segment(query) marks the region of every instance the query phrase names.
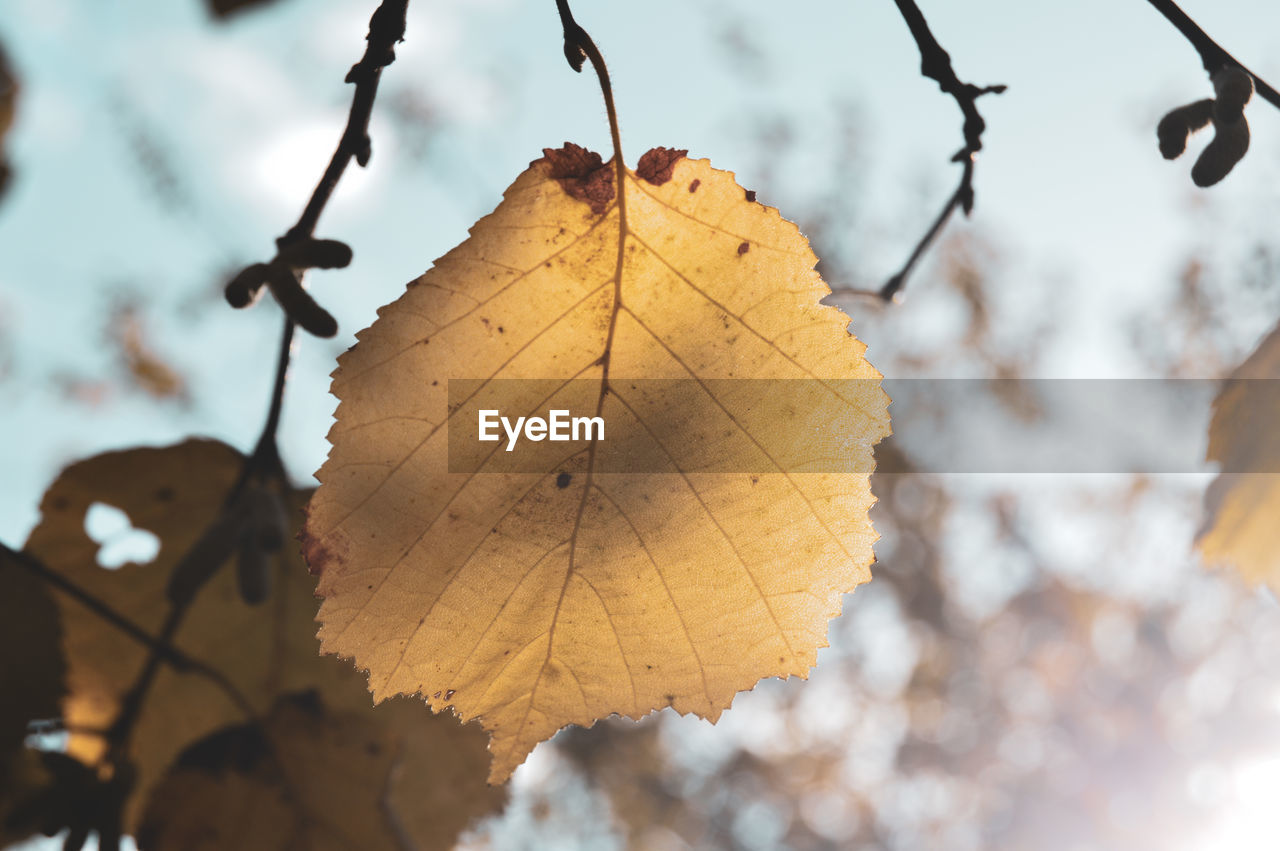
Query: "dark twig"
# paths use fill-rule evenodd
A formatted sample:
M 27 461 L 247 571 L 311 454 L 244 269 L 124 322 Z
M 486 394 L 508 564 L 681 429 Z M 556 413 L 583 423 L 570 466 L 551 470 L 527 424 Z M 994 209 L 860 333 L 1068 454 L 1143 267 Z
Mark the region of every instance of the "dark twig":
M 567 0 L 556 0 L 564 31 L 564 53 L 571 67 L 580 72 L 585 58 L 589 59 L 598 79 L 606 109 L 614 153 L 613 160 L 617 190 L 617 204 L 619 236 L 614 280 L 614 306 L 606 335 L 604 350 L 599 361 L 602 367 L 601 392 L 597 408 L 598 416 L 609 386 L 610 357 L 619 308 L 622 303 L 622 271 L 625 254 L 625 240 L 628 230 L 628 219 L 625 188 L 626 168 L 621 143 L 619 122 L 608 69 L 601 53 L 588 33 L 574 21 Z M 593 468 L 596 446 L 594 442 L 589 450 L 588 471 L 588 483 Z
M 215 682 L 251 719 L 255 716 L 249 702 L 224 674 L 206 663 L 192 658 L 168 642 L 158 640 L 141 627 L 92 594 L 27 552 L 14 550 L 0 541 L 0 554 L 32 573 L 51 586 L 66 594 L 135 641 L 148 648 L 151 652 L 179 672 L 197 674 Z
M 162 657 L 180 670 L 190 670 L 191 660 L 170 645 L 158 641 L 140 627 L 89 592 L 47 566 L 40 560 L 26 552 L 15 550 L 0 541 L 0 553 L 52 586 L 65 593 L 128 636 Z
M 576 72 L 581 72 L 587 57 L 585 44 L 591 41 L 590 37 L 574 19 L 567 0 L 557 0 L 557 8 L 562 24 L 564 36 L 564 54 L 571 68 Z
M 283 404 L 283 398 L 291 357 L 294 334 L 296 326 L 292 318 L 285 316 L 277 359 L 274 382 L 267 416 L 254 449 L 242 467 L 241 472 L 226 501 L 224 508 L 228 508 L 252 478 L 273 478 L 287 485 L 285 472 L 278 448 L 277 435 Z
M 588 33 L 574 20 L 567 0 L 557 0 L 557 6 L 564 32 L 564 51 L 566 58 L 573 70 L 580 72 L 586 59 L 590 60 L 598 79 L 606 109 L 614 153 L 614 163 L 618 188 L 620 220 L 620 231 L 626 231 L 625 196 L 624 192 L 625 166 L 622 154 L 619 123 L 614 101 L 610 77 L 602 55 Z
M 268 286 L 291 320 L 317 336 L 327 337 L 337 334 L 337 323 L 301 286 L 301 273 L 307 268 L 339 268 L 350 262 L 350 250 L 342 245 L 337 260 L 332 258 L 333 240 L 314 240 L 314 233 L 320 217 L 352 158 L 362 167 L 369 163 L 372 151 L 369 133 L 369 123 L 382 69 L 394 61 L 396 44 L 404 39 L 408 0 L 383 0 L 371 17 L 365 54 L 349 71 L 344 80 L 356 86 L 347 122 L 335 152 L 297 222 L 276 241 L 278 255 L 268 263 L 249 266 L 228 285 L 227 298 L 234 307 L 244 307 L 251 303 L 263 286 Z M 298 250 L 309 243 L 317 250 Z
M 348 72 L 344 81 L 356 86 L 347 123 L 337 149 L 297 223 L 277 241 L 277 246 L 282 249 L 313 236 L 318 220 L 352 157 L 363 167 L 368 165 L 371 157 L 371 144 L 368 127 L 382 69 L 395 61 L 395 44 L 404 40 L 408 0 L 384 0 L 371 16 L 365 54 Z
M 1005 85 L 978 86 L 960 81 L 954 72 L 949 55 L 932 34 L 922 13 L 914 0 L 894 0 L 919 48 L 922 74 L 938 83 L 941 90 L 952 97 L 960 108 L 964 118 L 963 130 L 964 146 L 952 157 L 952 161 L 964 165 L 960 182 L 929 229 L 918 243 L 902 268 L 885 283 L 878 294 L 883 301 L 892 301 L 904 287 L 909 276 L 924 253 L 937 237 L 955 210 L 959 208 L 967 215 L 971 213 L 974 203 L 973 174 L 976 154 L 982 149 L 982 137 L 986 124 L 975 103 L 982 95 L 1005 92 Z
M 600 416 L 610 389 L 610 375 L 611 357 L 618 320 L 623 302 L 623 278 L 628 230 L 628 215 L 626 199 L 626 168 L 621 143 L 619 123 L 609 74 L 603 56 L 587 32 L 574 21 L 567 0 L 556 0 L 564 31 L 564 53 L 571 67 L 580 72 L 584 57 L 590 60 L 598 79 L 606 109 L 614 154 L 613 159 L 616 183 L 618 240 L 613 282 L 613 302 L 601 355 L 597 362 L 601 367 L 600 389 L 596 406 L 596 416 Z M 585 484 L 578 505 L 569 551 L 569 573 L 573 571 L 577 537 L 593 482 L 598 443 L 593 439 L 588 450 Z
M 1280 93 L 1260 77 L 1237 60 L 1209 36 L 1172 0 L 1149 0 L 1150 4 L 1181 32 L 1199 54 L 1204 68 L 1211 76 L 1220 70 L 1230 67 L 1238 67 L 1253 78 L 1255 90 L 1258 95 L 1276 107 L 1280 109 Z
M 408 0 L 383 0 L 371 18 L 365 54 L 349 71 L 345 80 L 356 85 L 348 121 L 336 151 L 296 224 L 277 240 L 277 256 L 269 263 L 250 266 L 227 287 L 227 300 L 238 308 L 250 304 L 264 285 L 270 286 L 286 313 L 267 418 L 253 452 L 246 457 L 238 477 L 224 502 L 223 513 L 236 503 L 249 483 L 272 480 L 289 487 L 276 440 L 296 325 L 325 337 L 336 333 L 336 323 L 300 286 L 306 268 L 338 268 L 350 263 L 351 250 L 337 241 L 314 239 L 315 228 L 351 158 L 365 167 L 371 155 L 368 125 L 382 69 L 395 60 L 394 45 L 403 39 Z M 82 824 L 68 844 L 81 843 L 91 829 L 98 831 L 101 849 L 118 849 L 123 808 L 134 776 L 127 749 L 143 706 L 162 664 L 206 677 L 220 687 L 253 724 L 258 722 L 253 706 L 222 672 L 179 651 L 172 642 L 201 584 L 213 575 L 209 571 L 172 603 L 158 636 L 153 636 L 80 587 L 32 557 L 0 544 L 0 551 L 68 595 L 147 648 L 147 658 L 137 678 L 122 698 L 117 716 L 102 734 L 109 742 L 104 761 L 112 766 L 111 780 L 102 786 L 91 824 Z
M 347 265 L 351 258 L 350 249 L 334 240 L 316 240 L 313 235 L 320 218 L 352 158 L 363 168 L 371 158 L 371 142 L 368 129 L 382 69 L 394 61 L 396 44 L 404 39 L 408 0 L 383 0 L 370 18 L 365 55 L 346 73 L 345 82 L 354 83 L 355 88 L 347 122 L 336 149 L 297 222 L 276 241 L 278 253 L 273 263 L 281 263 L 288 271 L 285 276 L 294 279 L 299 293 L 310 300 L 292 270 L 306 267 L 335 268 Z M 267 419 L 253 451 L 246 462 L 226 501 L 227 507 L 235 500 L 251 479 L 274 479 L 283 482 L 285 476 L 276 438 L 298 316 L 286 312 Z M 248 291 L 246 305 L 254 294 Z
M 264 284 L 270 286 L 286 313 L 268 416 L 254 450 L 247 458 L 224 504 L 224 511 L 236 502 L 249 482 L 273 479 L 287 486 L 276 439 L 296 324 L 323 336 L 336 333 L 336 322 L 302 289 L 301 278 L 305 268 L 331 268 L 348 264 L 351 252 L 345 246 L 326 240 L 314 240 L 314 230 L 350 160 L 366 166 L 372 154 L 368 126 L 382 69 L 395 60 L 394 45 L 403 39 L 408 0 L 382 0 L 371 19 L 365 54 L 349 71 L 345 81 L 356 85 L 347 125 L 329 164 L 297 222 L 277 242 L 277 257 L 257 269 L 265 274 L 257 281 L 243 273 L 228 287 L 227 298 L 235 307 L 249 304 Z M 149 654 L 136 680 L 121 699 L 121 709 L 105 735 L 110 744 L 106 759 L 128 776 L 128 746 L 142 708 L 162 662 L 172 659 L 172 641 L 199 589 L 194 585 L 171 607 L 157 638 L 148 641 Z M 193 669 L 217 678 L 252 719 L 252 707 L 219 672 L 188 659 Z M 100 831 L 104 837 L 110 834 L 110 819 L 106 821 L 107 832 Z
M 345 79 L 356 87 L 346 127 L 333 156 L 297 223 L 277 240 L 278 256 L 288 259 L 298 246 L 313 240 L 314 229 L 347 165 L 353 158 L 362 166 L 367 164 L 371 155 L 368 125 L 382 69 L 395 59 L 394 45 L 403 39 L 408 0 L 383 0 L 371 17 L 365 54 L 350 70 Z M 250 480 L 285 479 L 276 439 L 297 317 L 286 314 L 268 416 L 254 450 L 246 459 L 239 476 L 224 502 L 224 510 L 234 504 Z M 158 670 L 160 658 L 152 652 L 134 685 L 122 700 L 121 711 L 111 729 L 111 737 L 118 758 L 122 758 L 142 704 Z M 166 644 L 173 638 L 198 590 L 192 586 L 171 609 L 158 639 Z M 321 246 L 322 257 L 312 265 L 325 265 L 329 257 Z M 302 294 L 300 278 L 290 273 Z

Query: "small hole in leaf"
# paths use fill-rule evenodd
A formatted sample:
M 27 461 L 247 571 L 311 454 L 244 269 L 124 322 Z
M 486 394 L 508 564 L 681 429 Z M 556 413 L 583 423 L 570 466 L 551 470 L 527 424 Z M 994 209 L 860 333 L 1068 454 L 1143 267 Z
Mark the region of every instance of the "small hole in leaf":
M 145 564 L 155 560 L 160 548 L 160 542 L 157 536 L 148 531 L 134 528 L 127 514 L 118 508 L 101 502 L 94 502 L 87 511 L 84 522 L 85 531 L 89 538 L 100 546 L 95 559 L 99 566 L 108 569 L 116 569 L 129 562 Z

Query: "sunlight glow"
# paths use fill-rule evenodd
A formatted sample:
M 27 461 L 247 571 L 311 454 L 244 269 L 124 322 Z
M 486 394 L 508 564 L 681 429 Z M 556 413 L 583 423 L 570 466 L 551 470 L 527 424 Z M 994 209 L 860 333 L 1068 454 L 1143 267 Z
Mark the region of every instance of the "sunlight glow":
M 1280 810 L 1275 805 L 1276 790 L 1280 788 L 1280 757 L 1240 764 L 1231 773 L 1231 794 L 1222 806 L 1222 816 L 1197 846 L 1205 851 L 1228 848 L 1232 851 L 1271 851 L 1280 846 Z
M 341 136 L 346 117 L 344 113 L 327 120 L 315 120 L 291 126 L 264 142 L 252 155 L 251 177 L 254 190 L 270 202 L 291 209 L 306 201 L 328 163 Z M 337 195 L 348 200 L 362 195 L 370 184 L 372 173 L 351 163 L 337 191 Z M 379 154 L 387 155 L 389 133 L 386 128 L 379 127 Z

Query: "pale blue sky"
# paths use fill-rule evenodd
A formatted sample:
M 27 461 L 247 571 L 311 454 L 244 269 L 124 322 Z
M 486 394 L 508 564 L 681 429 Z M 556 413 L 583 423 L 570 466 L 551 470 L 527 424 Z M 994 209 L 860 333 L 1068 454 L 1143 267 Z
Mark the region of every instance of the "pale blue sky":
M 350 94 L 340 79 L 360 52 L 371 1 L 286 0 L 222 26 L 211 26 L 198 0 L 101 3 L 84 0 L 3 0 L 0 34 L 24 82 L 18 123 L 8 142 L 18 180 L 0 208 L 0 315 L 11 336 L 14 374 L 0 385 L 0 443 L 5 449 L 0 537 L 16 544 L 34 522 L 39 494 L 61 463 L 104 449 L 207 433 L 246 448 L 264 410 L 278 322 L 272 305 L 234 314 L 217 299 L 217 281 L 236 264 L 261 259 L 296 214 L 338 135 Z M 978 174 L 977 226 L 1000 239 L 1007 277 L 1021 294 L 1057 293 L 1053 322 L 1058 337 L 1038 369 L 1047 376 L 1143 375 L 1120 343 L 1123 321 L 1160 296 L 1210 220 L 1252 234 L 1259 216 L 1273 216 L 1280 168 L 1280 112 L 1257 102 L 1251 109 L 1254 149 L 1235 174 L 1207 196 L 1189 183 L 1189 159 L 1167 164 L 1156 153 L 1153 126 L 1163 110 L 1209 93 L 1196 53 L 1142 0 L 1059 3 L 979 0 L 922 4 L 963 79 L 1010 84 L 1008 94 L 981 102 L 990 127 Z M 772 187 L 761 199 L 795 215 L 795 204 L 829 191 L 839 103 L 854 105 L 861 162 L 856 164 L 856 283 L 873 286 L 898 265 L 956 176 L 946 157 L 960 145 L 958 111 L 919 71 L 916 49 L 890 1 L 794 4 L 660 1 L 631 6 L 580 0 L 575 12 L 605 51 L 613 72 L 629 159 L 658 144 L 683 147 L 737 173 L 742 184 Z M 284 448 L 291 470 L 301 478 L 320 464 L 331 406 L 326 377 L 337 354 L 409 280 L 455 243 L 542 147 L 573 140 L 603 150 L 608 136 L 594 81 L 566 69 L 554 6 L 549 2 L 414 0 L 401 58 L 386 74 L 369 173 L 349 175 L 319 229 L 353 244 L 357 260 L 349 270 L 315 276 L 315 293 L 341 320 L 338 341 L 303 340 L 285 409 Z M 104 314 L 120 291 L 143 297 L 154 344 L 190 378 L 194 403 L 186 410 L 121 391 L 92 408 L 67 403 L 51 379 L 60 374 L 110 379 L 116 367 L 104 341 Z M 1257 72 L 1280 80 L 1280 9 L 1262 0 L 1188 0 L 1186 9 Z M 396 99 L 428 103 L 442 124 L 416 158 L 413 138 L 384 117 Z M 168 196 L 153 190 L 129 140 L 140 134 L 153 139 L 179 181 Z M 755 128 L 766 118 L 790 126 L 791 146 L 776 162 L 762 158 Z M 912 282 L 907 305 L 928 329 L 930 282 L 926 270 Z M 876 347 L 909 347 L 909 341 L 877 339 L 879 314 L 854 315 L 853 330 Z M 1273 317 L 1240 316 L 1242 349 L 1264 331 Z M 725 48 L 727 34 L 745 47 L 736 56 Z

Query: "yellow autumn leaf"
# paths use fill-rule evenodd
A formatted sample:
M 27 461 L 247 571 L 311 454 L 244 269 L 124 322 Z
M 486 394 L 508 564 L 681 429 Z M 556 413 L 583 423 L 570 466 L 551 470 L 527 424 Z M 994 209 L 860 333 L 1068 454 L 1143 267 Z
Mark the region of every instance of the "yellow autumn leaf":
M 1197 537 L 1197 546 L 1206 564 L 1234 566 L 1250 583 L 1266 583 L 1280 593 L 1280 536 L 1276 531 L 1276 517 L 1280 502 L 1280 433 L 1275 426 L 1280 417 L 1280 326 L 1276 326 L 1230 377 L 1215 401 L 1210 429 L 1208 459 L 1220 463 L 1222 470 L 1206 492 L 1204 521 Z
M 483 753 L 484 733 L 475 727 L 461 729 L 442 718 L 432 718 L 423 705 L 403 699 L 356 711 L 332 711 L 315 691 L 281 697 L 262 723 L 237 725 L 220 730 L 188 748 L 152 794 L 136 838 L 141 851 L 187 851 L 232 849 L 334 851 L 338 849 L 448 851 L 476 813 L 500 808 L 506 792 L 484 784 L 484 772 L 477 770 L 476 753 Z
M 42 499 L 40 520 L 25 548 L 51 568 L 152 635 L 158 635 L 169 611 L 167 589 L 175 567 L 218 513 L 243 464 L 244 456 L 223 443 L 193 439 L 173 446 L 109 452 L 72 464 L 59 475 Z M 314 689 L 333 712 L 371 713 L 371 699 L 354 672 L 337 660 L 321 656 L 314 634 L 314 584 L 294 545 L 269 565 L 275 575 L 270 596 L 257 606 L 245 603 L 233 569 L 228 564 L 199 591 L 172 640 L 177 650 L 215 670 L 256 713 L 267 715 L 280 696 Z M 69 732 L 66 747 L 68 755 L 103 772 L 107 767 L 107 734 L 148 659 L 148 649 L 65 593 L 53 592 L 61 616 L 67 685 L 61 713 Z M 246 708 L 209 677 L 161 665 L 147 692 L 126 751 L 137 777 L 125 807 L 124 830 L 135 831 L 148 796 L 182 751 L 212 733 L 246 721 Z M 127 514 L 134 527 L 155 533 L 161 546 L 153 562 L 105 569 L 95 562 L 99 546 L 85 532 L 85 517 L 95 502 L 114 506 Z M 397 728 L 396 736 L 415 740 L 423 736 L 457 739 L 452 759 L 475 776 L 470 788 L 480 785 L 485 766 L 484 736 L 423 710 L 415 722 L 391 707 L 378 707 L 371 720 Z M 425 760 L 402 771 L 397 782 L 417 792 L 443 777 Z M 454 808 L 464 819 L 499 807 L 502 800 L 479 795 L 469 808 Z M 299 518 L 308 492 L 293 492 L 290 520 Z M 354 809 L 343 818 L 365 818 Z
M 806 676 L 846 593 L 868 579 L 875 535 L 868 519 L 872 446 L 888 432 L 887 399 L 843 313 L 818 301 L 830 291 L 814 270 L 815 258 L 799 229 L 736 184 L 733 175 L 665 148 L 648 152 L 617 194 L 612 164 L 569 144 L 535 161 L 463 242 L 407 288 L 339 361 L 332 389 L 340 401 L 329 454 L 303 531 L 304 553 L 319 578 L 321 647 L 366 669 L 375 698 L 419 693 L 437 710 L 448 707 L 491 732 L 492 782 L 504 781 L 536 744 L 568 724 L 588 725 L 613 713 L 635 718 L 667 706 L 715 720 L 738 692 L 769 676 Z M 526 415 L 548 402 L 543 389 L 562 387 L 566 406 L 603 419 L 607 435 L 568 446 L 537 442 L 524 467 L 507 466 L 499 444 L 478 457 L 455 438 L 476 423 L 478 393 L 505 382 L 517 387 L 499 395 Z M 823 390 L 836 420 L 796 402 L 813 394 L 762 393 L 765 380 Z M 648 466 L 620 467 L 615 446 L 642 447 Z M 653 389 L 655 380 L 680 389 L 679 400 Z
M 214 441 L 192 440 L 170 447 L 106 453 L 72 464 L 59 475 L 42 499 L 40 520 L 25 548 L 54 569 L 152 634 L 159 634 L 168 610 L 166 589 L 173 567 L 218 513 L 244 458 L 229 446 Z M 289 589 L 268 603 L 269 612 L 243 604 L 230 569 L 215 577 L 189 612 L 175 638 L 177 648 L 223 672 L 247 698 L 265 710 L 279 693 L 307 687 L 325 675 L 322 659 L 313 659 L 316 647 L 303 624 L 315 613 L 307 598 L 307 580 L 296 560 L 294 570 L 281 569 L 282 586 Z M 124 695 L 132 687 L 149 651 L 64 593 L 54 594 L 61 612 L 68 687 L 62 715 L 70 731 L 67 753 L 92 766 L 104 755 L 108 744 L 102 734 L 116 719 Z M 138 789 L 144 793 L 186 745 L 217 728 L 243 719 L 243 713 L 230 697 L 205 678 L 179 673 L 164 665 L 157 674 L 129 747 L 138 772 Z M 96 563 L 99 546 L 85 531 L 85 515 L 96 502 L 125 511 L 134 526 L 157 535 L 161 547 L 154 561 L 107 570 Z M 126 829 L 133 825 L 140 803 L 136 795 L 127 810 Z

